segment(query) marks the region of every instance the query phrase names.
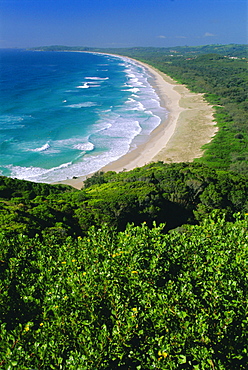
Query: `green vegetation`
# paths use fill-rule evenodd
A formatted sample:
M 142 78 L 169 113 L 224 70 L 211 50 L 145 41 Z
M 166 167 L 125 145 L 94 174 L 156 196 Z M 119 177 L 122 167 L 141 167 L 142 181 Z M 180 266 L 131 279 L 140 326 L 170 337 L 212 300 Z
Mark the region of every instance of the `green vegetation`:
M 239 212 L 243 213 L 248 212 L 248 185 L 245 177 L 228 172 L 215 170 L 201 164 L 165 164 L 158 162 L 131 171 L 117 174 L 114 172 L 98 173 L 85 181 L 85 187 L 81 191 L 73 190 L 66 186 L 53 186 L 38 184 L 33 184 L 29 182 L 0 177 L 0 217 L 1 229 L 10 236 L 20 232 L 32 236 L 39 235 L 76 236 L 83 236 L 92 225 L 100 228 L 104 223 L 123 231 L 127 224 L 132 222 L 136 225 L 146 222 L 151 227 L 154 221 L 158 223 L 166 223 L 165 231 L 178 227 L 186 223 L 194 224 L 208 216 L 215 209 L 226 214 L 227 220 L 232 220 L 233 213 Z
M 1 277 L 0 311 L 1 331 L 0 364 L 2 369 L 154 369 L 245 369 L 247 359 L 247 295 L 248 220 L 244 214 L 248 209 L 248 186 L 245 178 L 225 171 L 217 171 L 201 164 L 165 164 L 158 162 L 131 171 L 117 174 L 113 172 L 98 173 L 86 180 L 84 189 L 76 190 L 66 186 L 39 184 L 1 177 L 0 221 L 1 225 L 0 273 Z M 161 225 L 156 228 L 155 221 Z
M 119 50 L 121 54 L 131 56 L 149 63 L 189 86 L 194 91 L 204 92 L 207 99 L 216 106 L 216 117 L 220 130 L 211 144 L 207 145 L 204 157 L 192 163 L 168 164 L 157 162 L 126 172 L 100 172 L 87 179 L 82 190 L 74 190 L 70 186 L 38 184 L 0 176 L 0 365 L 3 370 L 73 369 L 83 370 L 108 369 L 229 370 L 246 370 L 248 361 L 247 345 L 248 337 L 247 298 L 248 246 L 247 121 L 246 60 L 242 59 L 247 49 L 241 45 L 213 45 L 193 48 L 183 47 L 170 49 L 142 48 Z M 62 45 L 51 50 L 66 50 Z
M 220 369 L 241 370 L 247 367 L 247 274 L 248 248 L 247 219 L 229 223 L 214 214 L 200 226 L 186 226 L 183 233 L 175 231 L 163 236 L 163 225 L 150 229 L 144 224 L 138 227 L 128 226 L 124 232 L 115 233 L 108 228 L 97 229 L 93 227 L 85 238 L 72 239 L 68 238 L 61 243 L 51 236 L 42 241 L 37 238 L 31 239 L 21 235 L 16 238 L 1 237 L 1 319 L 3 323 L 1 329 L 1 369 L 8 369 L 128 369 Z

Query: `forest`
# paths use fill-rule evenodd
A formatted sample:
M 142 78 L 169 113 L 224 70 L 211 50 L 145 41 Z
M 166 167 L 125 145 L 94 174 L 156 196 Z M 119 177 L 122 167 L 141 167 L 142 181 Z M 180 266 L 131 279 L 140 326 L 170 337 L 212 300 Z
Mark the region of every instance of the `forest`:
M 243 45 L 212 45 L 199 47 L 112 49 L 104 51 L 129 56 L 144 61 L 169 75 L 193 91 L 205 93 L 205 97 L 215 108 L 215 118 L 220 129 L 212 142 L 206 145 L 204 155 L 191 163 L 151 163 L 131 171 L 96 173 L 85 181 L 81 191 L 68 186 L 36 183 L 0 176 L 0 338 L 0 368 L 5 370 L 72 369 L 84 370 L 106 369 L 128 369 L 246 370 L 248 361 L 247 345 L 248 337 L 247 297 L 248 285 L 248 230 L 247 75 L 247 47 Z M 68 50 L 62 45 L 39 50 L 59 51 Z M 89 51 L 94 49 L 76 48 Z
M 195 163 L 165 164 L 161 162 L 157 162 L 126 172 L 117 173 L 113 172 L 98 172 L 84 182 L 84 188 L 80 190 L 72 190 L 70 186 L 39 184 L 0 176 L 0 216 L 1 230 L 11 236 L 21 232 L 31 237 L 46 234 L 61 236 L 61 237 L 72 236 L 76 237 L 85 235 L 91 226 L 100 227 L 104 224 L 115 228 L 119 231 L 123 231 L 129 222 L 137 226 L 144 222 L 151 227 L 154 221 L 158 224 L 165 223 L 165 232 L 187 224 L 196 224 L 211 214 L 215 210 L 224 215 L 228 221 L 232 221 L 234 213 L 248 213 L 248 185 L 246 177 L 221 170 L 216 170 L 203 164 Z

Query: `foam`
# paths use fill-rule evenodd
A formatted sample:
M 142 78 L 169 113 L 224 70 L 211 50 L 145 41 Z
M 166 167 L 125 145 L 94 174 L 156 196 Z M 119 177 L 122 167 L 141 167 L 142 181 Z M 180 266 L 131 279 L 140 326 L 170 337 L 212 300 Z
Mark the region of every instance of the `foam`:
M 127 98 L 129 99 L 126 101 L 126 104 L 132 103 L 137 101 L 131 98 Z
M 68 163 L 64 163 L 59 166 L 54 168 L 56 170 L 57 169 L 66 168 L 70 166 L 71 164 L 72 166 L 72 162 L 66 162 Z
M 83 85 L 80 85 L 75 88 L 81 89 L 84 89 L 89 88 L 88 83 L 84 83 Z
M 139 86 L 143 86 L 143 83 L 139 81 L 139 80 L 136 76 L 135 78 L 131 78 L 129 82 L 130 83 L 133 85 Z
M 50 148 L 50 147 L 49 143 L 47 143 L 42 146 L 35 149 L 30 149 L 30 151 L 37 152 L 43 152 Z
M 88 152 L 94 150 L 94 144 L 90 141 L 88 136 L 83 136 L 85 137 L 72 137 L 67 139 L 57 140 L 53 142 L 53 148 L 56 148 L 63 152 L 65 150 L 78 150 Z M 105 128 L 107 126 L 101 125 L 101 127 L 95 128 L 95 132 L 100 131 L 100 130 Z
M 85 79 L 93 80 L 97 80 L 101 81 L 102 79 L 102 81 L 107 80 L 110 78 L 108 77 L 104 77 L 106 78 L 100 77 L 85 77 Z
M 11 130 L 20 129 L 25 127 L 25 125 L 12 124 L 11 126 L 0 127 L 0 131 Z
M 129 91 L 135 93 L 139 92 L 141 90 L 138 88 L 132 88 L 128 89 L 124 89 L 120 91 Z
M 68 163 L 63 163 L 59 166 L 48 169 L 43 168 L 39 167 L 30 166 L 30 167 L 15 166 L 11 165 L 5 166 L 3 166 L 11 171 L 11 177 L 17 178 L 22 180 L 22 179 L 39 182 L 46 182 L 45 180 L 50 176 L 48 175 L 54 174 L 56 171 L 70 167 L 72 164 L 72 162 L 66 162 Z
M 131 110 L 144 111 L 145 111 L 145 109 L 144 105 L 140 102 L 136 102 L 136 106 L 131 109 Z
M 136 100 L 132 98 L 129 98 L 126 102 L 125 104 L 128 104 L 129 106 L 128 110 L 145 111 L 146 109 L 143 104 L 139 101 Z
M 20 123 L 24 120 L 25 116 L 6 115 L 1 115 L 0 118 L 0 129 L 1 131 L 8 130 L 12 130 L 19 129 L 25 127 L 25 125 L 21 124 Z M 31 116 L 27 116 L 27 118 L 29 117 Z
M 102 82 L 101 80 L 93 80 L 95 81 L 91 81 L 84 83 L 82 84 L 84 85 L 80 85 L 76 87 L 79 89 L 87 89 L 91 87 L 100 87 L 101 85 L 97 83 Z
M 74 108 L 83 108 L 97 106 L 97 103 L 93 102 L 82 102 L 84 103 L 80 103 L 68 105 L 65 107 Z
M 15 143 L 15 145 L 17 148 L 17 153 L 29 152 L 44 155 L 50 155 L 60 153 L 60 150 L 54 147 L 54 143 L 51 139 L 50 141 L 42 145 L 42 141 L 32 141 L 28 142 L 22 141 Z
M 0 118 L 0 123 L 8 123 L 13 124 L 11 123 L 15 124 L 15 123 L 23 121 L 24 117 L 22 116 L 6 115 L 1 115 Z
M 90 142 L 88 142 L 86 143 L 75 144 L 73 147 L 73 148 L 81 151 L 90 151 L 94 150 L 94 144 Z

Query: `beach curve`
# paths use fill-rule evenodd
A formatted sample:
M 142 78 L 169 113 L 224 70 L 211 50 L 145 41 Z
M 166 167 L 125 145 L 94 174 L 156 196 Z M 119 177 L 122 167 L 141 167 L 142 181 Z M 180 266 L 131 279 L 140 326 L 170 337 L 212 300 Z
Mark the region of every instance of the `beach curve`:
M 147 64 L 131 58 L 127 58 L 144 67 L 153 78 L 153 86 L 157 93 L 160 99 L 161 105 L 169 111 L 167 119 L 161 122 L 159 126 L 150 134 L 147 141 L 115 161 L 110 163 L 99 170 L 104 172 L 111 171 L 120 172 L 126 170 L 131 170 L 135 168 L 140 167 L 152 162 L 161 161 L 165 163 L 190 162 L 196 158 L 201 157 L 203 153 L 202 146 L 211 141 L 217 130 L 217 126 L 213 119 L 213 106 L 209 105 L 204 99 L 203 94 L 191 92 L 186 86 L 178 83 L 170 77 Z M 65 180 L 58 183 L 66 184 L 78 189 L 82 188 L 84 180 L 92 175 L 90 175 Z

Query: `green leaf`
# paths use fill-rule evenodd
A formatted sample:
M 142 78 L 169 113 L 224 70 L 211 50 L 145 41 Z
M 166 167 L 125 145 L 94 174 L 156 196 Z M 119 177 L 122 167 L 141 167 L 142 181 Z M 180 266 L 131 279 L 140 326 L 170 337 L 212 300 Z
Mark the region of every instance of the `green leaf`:
M 185 355 L 179 355 L 179 356 L 178 360 L 179 364 L 183 364 L 187 362 L 187 359 Z

